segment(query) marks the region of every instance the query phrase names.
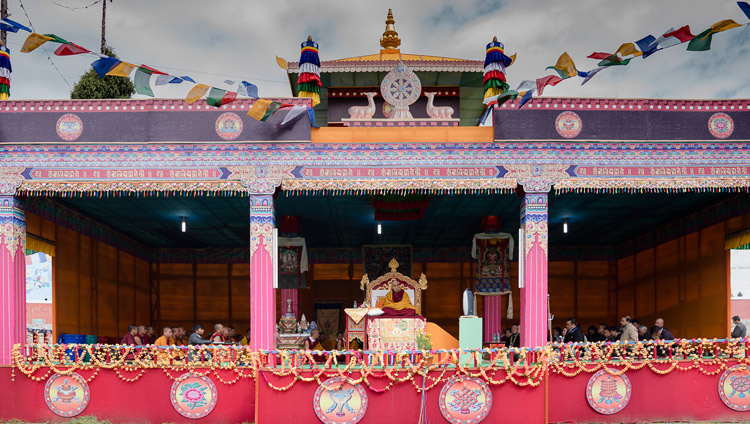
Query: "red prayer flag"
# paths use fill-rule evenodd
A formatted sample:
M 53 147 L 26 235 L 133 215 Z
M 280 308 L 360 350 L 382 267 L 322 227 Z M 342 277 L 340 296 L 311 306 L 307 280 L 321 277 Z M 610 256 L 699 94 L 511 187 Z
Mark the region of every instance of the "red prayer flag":
M 504 82 L 507 82 L 505 74 L 499 71 L 495 70 L 485 73 L 485 74 L 483 78 L 483 83 L 487 83 L 488 80 L 492 79 L 496 79 L 500 80 Z
M 76 54 L 90 53 L 90 51 L 80 46 L 73 44 L 62 44 L 55 50 L 54 54 L 59 56 L 78 55 Z
M 687 25 L 682 27 L 675 31 L 663 34 L 664 38 L 673 37 L 679 39 L 681 43 L 683 43 L 691 40 L 695 37 L 690 31 L 689 25 Z
M 555 75 L 550 75 L 536 80 L 537 88 L 537 93 L 541 96 L 545 87 L 549 85 L 553 86 L 557 84 L 563 80 L 560 77 Z
M 589 58 L 601 60 L 607 59 L 612 54 L 608 53 L 599 52 L 595 52 L 588 56 L 587 57 Z
M 149 73 L 153 74 L 168 75 L 168 74 L 157 70 L 153 68 L 143 64 L 140 67 L 150 71 L 152 71 Z

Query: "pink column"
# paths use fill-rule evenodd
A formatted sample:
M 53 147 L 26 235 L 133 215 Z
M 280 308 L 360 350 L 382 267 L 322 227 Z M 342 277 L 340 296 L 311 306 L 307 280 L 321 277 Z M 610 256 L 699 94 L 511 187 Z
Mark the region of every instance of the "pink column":
M 11 364 L 11 352 L 14 344 L 26 342 L 26 311 L 25 268 L 26 229 L 24 205 L 21 200 L 10 196 L 0 195 L 0 366 Z
M 536 347 L 545 345 L 547 341 L 547 319 L 548 249 L 548 193 L 526 193 L 521 201 L 521 226 L 525 231 L 524 250 L 518 254 L 524 256 L 524 266 L 525 278 L 524 287 L 520 289 L 520 298 L 521 318 L 520 324 L 521 346 L 526 347 Z
M 281 312 L 283 317 L 287 310 L 287 299 L 291 299 L 291 311 L 298 320 L 298 303 L 299 305 L 298 296 L 298 289 L 280 289 L 281 293 Z
M 272 195 L 250 195 L 250 260 L 251 338 L 251 344 L 254 349 L 271 350 L 276 348 L 275 336 L 276 330 L 276 297 L 273 285 L 273 231 L 275 224 L 275 215 Z
M 493 342 L 493 336 L 497 335 L 498 338 L 503 335 L 502 324 L 502 295 L 494 295 L 490 296 L 486 295 L 483 298 L 483 317 L 484 329 L 483 338 L 485 343 Z

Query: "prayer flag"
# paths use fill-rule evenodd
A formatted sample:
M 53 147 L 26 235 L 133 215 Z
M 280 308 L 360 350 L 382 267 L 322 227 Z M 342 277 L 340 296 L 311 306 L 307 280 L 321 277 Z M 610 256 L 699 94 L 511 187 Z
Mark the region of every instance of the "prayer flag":
M 59 56 L 78 55 L 76 54 L 90 53 L 90 51 L 82 47 L 75 44 L 62 44 L 55 50 L 54 54 Z
M 190 77 L 188 76 L 181 76 L 180 79 L 194 83 L 196 83 L 196 81 Z
M 657 51 L 658 44 L 656 42 L 656 38 L 652 35 L 648 35 L 640 40 L 636 41 L 636 44 L 641 51 L 644 59 Z
M 559 58 L 554 66 L 547 67 L 546 69 L 552 69 L 556 70 L 562 79 L 566 79 L 577 75 L 577 71 L 575 65 L 573 61 L 567 52 L 564 52 Z
M 631 58 L 626 59 L 622 59 L 618 56 L 616 55 L 612 55 L 598 63 L 598 66 L 601 67 L 614 66 L 621 65 L 623 66 L 628 64 L 631 59 Z
M 114 76 L 118 76 L 128 78 L 132 72 L 137 66 L 126 62 L 121 62 L 113 67 L 106 75 Z
M 26 39 L 20 51 L 24 53 L 30 52 L 34 50 L 48 41 L 53 40 L 53 37 L 48 37 L 50 36 L 43 35 L 36 33 L 31 33 Z
M 623 58 L 627 56 L 633 56 L 631 57 L 641 56 L 642 52 L 637 50 L 634 43 L 625 43 L 620 46 L 616 52 L 616 54 Z
M 681 41 L 675 37 L 667 37 L 666 35 L 670 33 L 674 32 L 674 28 L 670 28 L 670 29 L 657 39 L 656 42 L 659 50 L 671 47 L 676 45 L 681 44 Z
M 750 4 L 747 3 L 749 2 L 739 1 L 737 3 L 740 8 L 746 16 L 750 19 Z
M 260 120 L 260 121 L 264 122 L 272 115 L 281 107 L 281 103 L 277 102 L 271 102 L 271 103 L 268 107 L 264 115 Z
M 230 80 L 225 80 L 224 83 L 228 85 L 233 85 L 237 82 Z
M 289 111 L 284 118 L 281 123 L 282 126 L 293 120 L 298 117 L 306 113 L 308 107 L 299 105 L 295 105 Z
M 232 91 L 228 91 L 221 89 L 211 87 L 210 91 L 207 97 L 206 102 L 210 105 L 215 107 L 219 107 L 226 104 L 230 103 L 236 99 L 237 93 Z
M 711 32 L 716 33 L 742 26 L 731 19 L 726 19 L 721 21 L 717 22 L 711 26 Z
M 183 79 L 179 77 L 168 75 L 173 78 L 168 82 L 171 84 L 179 84 L 183 82 Z
M 246 81 L 242 81 L 238 88 L 238 94 L 249 97 L 258 98 L 258 88 L 257 86 Z
M 199 99 L 208 91 L 210 87 L 206 85 L 202 84 L 198 84 L 192 88 L 188 93 L 185 99 L 186 102 L 191 104 Z
M 536 81 L 534 80 L 524 80 L 517 86 L 516 91 L 520 92 L 528 90 L 536 87 Z
M 0 30 L 10 32 L 17 33 L 19 29 L 32 33 L 31 29 L 12 20 L 6 17 L 6 18 L 0 20 Z
M 478 122 L 478 126 L 486 126 L 486 122 L 489 117 L 492 116 L 492 111 L 494 110 L 495 104 L 495 103 L 492 104 L 487 106 L 481 117 L 480 117 Z
M 6 100 L 9 98 L 10 90 L 10 83 L 12 68 L 10 60 L 10 51 L 4 45 L 0 44 L 0 100 Z
M 687 25 L 682 27 L 675 31 L 669 32 L 664 34 L 664 38 L 674 37 L 678 39 L 682 43 L 692 40 L 694 37 L 690 31 L 690 27 Z
M 537 90 L 538 94 L 541 96 L 545 87 L 548 86 L 553 86 L 558 84 L 563 79 L 558 76 L 550 75 L 536 80 Z
M 527 103 L 531 100 L 533 95 L 534 89 L 531 89 L 524 93 L 524 94 L 521 101 L 519 106 L 518 109 L 520 109 Z
M 713 34 L 710 28 L 695 36 L 689 43 L 687 49 L 689 51 L 705 51 L 710 50 L 711 43 Z
M 605 59 L 611 56 L 611 53 L 595 52 L 586 57 L 589 58 L 601 60 Z
M 96 71 L 100 78 L 102 78 L 116 66 L 122 62 L 112 57 L 102 57 L 96 61 L 91 64 L 92 68 Z
M 319 128 L 315 123 L 315 115 L 314 110 L 312 107 L 308 107 L 307 110 L 309 120 L 311 124 L 311 127 L 315 128 Z
M 263 99 L 258 99 L 252 106 L 248 111 L 247 115 L 255 119 L 260 121 L 264 116 L 268 108 L 272 102 L 271 100 Z
M 156 74 L 163 75 L 167 75 L 166 73 L 159 71 L 154 68 L 150 67 L 146 65 L 143 64 L 139 67 L 141 68 L 146 72 L 150 74 Z
M 170 75 L 158 75 L 155 79 L 154 84 L 157 86 L 166 85 L 170 83 L 175 78 L 179 80 L 179 78 L 174 77 Z
M 598 67 L 588 72 L 581 85 L 585 84 L 590 80 L 599 72 L 604 69 L 606 69 L 603 67 Z
M 150 71 L 150 69 L 145 69 L 142 67 L 138 67 L 134 79 L 135 88 L 137 94 L 148 95 L 146 96 L 154 97 L 153 92 L 150 87 L 150 79 L 153 72 Z

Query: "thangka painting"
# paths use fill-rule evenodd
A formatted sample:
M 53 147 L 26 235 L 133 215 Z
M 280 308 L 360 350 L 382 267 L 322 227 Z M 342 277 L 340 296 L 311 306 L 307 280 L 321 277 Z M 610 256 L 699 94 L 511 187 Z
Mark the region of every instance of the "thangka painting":
M 411 276 L 412 252 L 412 245 L 365 245 L 363 248 L 363 255 L 364 273 L 367 274 L 370 282 L 391 271 L 388 264 L 394 257 L 399 264 L 397 271 L 406 276 Z
M 52 287 L 51 289 L 52 276 L 51 257 L 40 251 L 25 257 L 26 267 L 26 303 L 52 303 Z
M 327 340 L 331 340 L 335 342 L 339 329 L 340 319 L 340 315 L 342 308 L 342 302 L 315 302 L 314 305 L 316 318 L 315 319 L 320 333 L 326 335 Z
M 283 289 L 293 289 L 306 288 L 305 272 L 308 270 L 308 264 L 306 247 L 304 238 L 297 237 L 293 238 L 288 238 L 278 237 L 278 288 Z
M 477 263 L 475 291 L 477 294 L 492 295 L 511 293 L 509 272 L 510 264 L 510 238 L 495 238 L 481 239 L 477 238 L 475 241 L 476 245 L 476 257 Z

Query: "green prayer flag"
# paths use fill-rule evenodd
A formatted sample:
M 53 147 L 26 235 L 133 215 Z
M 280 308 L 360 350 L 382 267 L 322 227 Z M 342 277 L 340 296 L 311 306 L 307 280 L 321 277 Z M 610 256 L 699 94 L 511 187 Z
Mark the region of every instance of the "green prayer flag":
M 545 69 L 552 69 L 557 72 L 562 79 L 565 79 L 570 78 L 570 74 L 569 76 L 564 70 L 557 68 L 553 66 L 550 66 Z
M 149 96 L 154 98 L 154 94 L 150 87 L 150 83 L 151 73 L 141 67 L 139 67 L 136 71 L 134 79 L 136 93 Z
M 212 87 L 206 99 L 206 103 L 214 107 L 218 107 L 222 106 L 222 102 L 227 90 Z
M 622 66 L 626 65 L 630 62 L 631 58 L 622 60 L 616 55 L 611 55 L 605 59 L 600 62 L 599 62 L 598 66 L 600 67 L 615 66 L 621 65 Z
M 282 103 L 276 102 L 271 102 L 271 103 L 268 107 L 264 115 L 260 120 L 260 121 L 264 122 L 280 108 L 281 104 Z
M 687 49 L 689 51 L 705 51 L 710 50 L 712 39 L 713 33 L 711 27 L 703 32 L 695 36 L 689 43 Z
M 53 34 L 46 34 L 44 35 L 53 39 L 49 41 L 61 43 L 62 44 L 72 44 L 72 43 L 60 37 Z

